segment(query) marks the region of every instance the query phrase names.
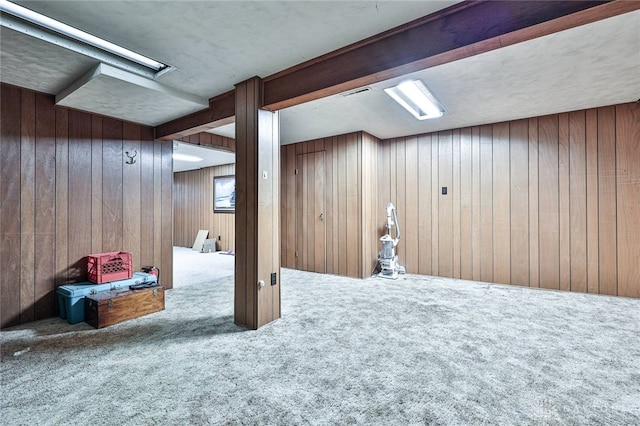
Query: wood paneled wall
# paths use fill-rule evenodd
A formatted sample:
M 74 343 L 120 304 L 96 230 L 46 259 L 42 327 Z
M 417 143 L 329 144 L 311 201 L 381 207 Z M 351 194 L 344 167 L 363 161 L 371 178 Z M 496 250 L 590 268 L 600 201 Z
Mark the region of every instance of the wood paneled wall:
M 401 263 L 406 264 L 407 272 L 544 288 L 635 297 L 640 297 L 640 113 L 640 105 L 633 103 L 388 140 L 380 144 L 378 158 L 378 205 L 391 201 L 396 205 L 403 234 L 398 250 Z M 379 221 L 378 234 L 383 232 L 383 221 Z M 442 195 L 442 187 L 447 187 L 447 195 Z
M 114 119 L 54 106 L 53 97 L 2 83 L 1 90 L 0 208 L 1 213 L 0 234 L 1 328 L 56 315 L 55 290 L 57 286 L 86 279 L 86 255 L 93 253 L 122 250 L 132 252 L 135 271 L 146 265 L 155 265 L 160 268 L 162 285 L 172 288 L 172 175 L 171 142 L 154 142 L 151 128 Z M 125 164 L 125 151 L 138 152 L 135 164 Z
M 226 251 L 230 249 L 235 251 L 235 213 L 213 213 L 213 180 L 215 176 L 235 175 L 235 164 L 230 164 L 189 171 L 174 173 L 174 245 L 185 247 L 192 247 L 198 230 L 209 230 L 209 238 L 216 238 L 220 237 L 218 249 Z
M 298 186 L 295 171 L 298 166 L 296 162 L 299 155 L 315 152 L 324 151 L 324 179 L 326 239 L 326 273 L 354 277 L 363 277 L 369 274 L 374 265 L 369 255 L 378 248 L 372 230 L 372 216 L 370 212 L 374 209 L 376 185 L 375 172 L 376 148 L 379 141 L 374 137 L 363 132 L 349 134 L 281 146 L 281 250 L 283 267 L 312 270 L 313 262 L 304 262 L 300 257 L 296 257 L 296 215 L 299 208 L 297 201 L 301 190 Z M 316 235 L 310 231 L 305 242 L 308 248 L 316 246 Z

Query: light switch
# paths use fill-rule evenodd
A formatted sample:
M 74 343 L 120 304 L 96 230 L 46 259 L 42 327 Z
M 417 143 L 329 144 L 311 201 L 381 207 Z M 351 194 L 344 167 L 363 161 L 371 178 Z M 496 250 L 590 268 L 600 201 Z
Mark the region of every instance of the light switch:
M 263 179 L 267 179 L 267 170 L 263 170 L 262 175 Z

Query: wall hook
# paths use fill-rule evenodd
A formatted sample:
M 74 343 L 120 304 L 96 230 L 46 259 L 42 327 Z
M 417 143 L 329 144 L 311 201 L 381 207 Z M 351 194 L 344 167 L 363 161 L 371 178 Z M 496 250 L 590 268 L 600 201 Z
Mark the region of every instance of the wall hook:
M 129 159 L 125 162 L 128 164 L 135 164 L 136 161 L 135 158 L 137 155 L 137 151 L 136 149 L 133 155 L 129 155 L 129 151 L 125 152 L 126 155 Z

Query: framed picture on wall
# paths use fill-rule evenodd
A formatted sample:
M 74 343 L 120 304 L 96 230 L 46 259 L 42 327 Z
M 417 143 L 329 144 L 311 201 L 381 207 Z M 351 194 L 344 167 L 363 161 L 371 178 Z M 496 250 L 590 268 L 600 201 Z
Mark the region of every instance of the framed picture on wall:
M 214 177 L 213 184 L 214 213 L 234 213 L 235 211 L 236 195 L 235 176 L 231 175 L 229 176 L 222 176 Z

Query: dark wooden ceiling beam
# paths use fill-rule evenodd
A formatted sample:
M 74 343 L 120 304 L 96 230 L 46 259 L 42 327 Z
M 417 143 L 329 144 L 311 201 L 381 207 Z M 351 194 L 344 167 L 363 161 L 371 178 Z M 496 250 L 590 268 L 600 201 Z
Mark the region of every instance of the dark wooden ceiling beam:
M 277 110 L 357 88 L 406 74 L 457 60 L 639 9 L 640 1 L 615 0 L 599 1 L 482 1 L 464 2 L 409 23 L 264 78 L 264 105 L 266 109 Z M 156 137 L 163 139 L 190 134 L 231 122 L 235 113 L 233 109 L 234 91 L 210 99 L 210 108 L 156 127 Z

